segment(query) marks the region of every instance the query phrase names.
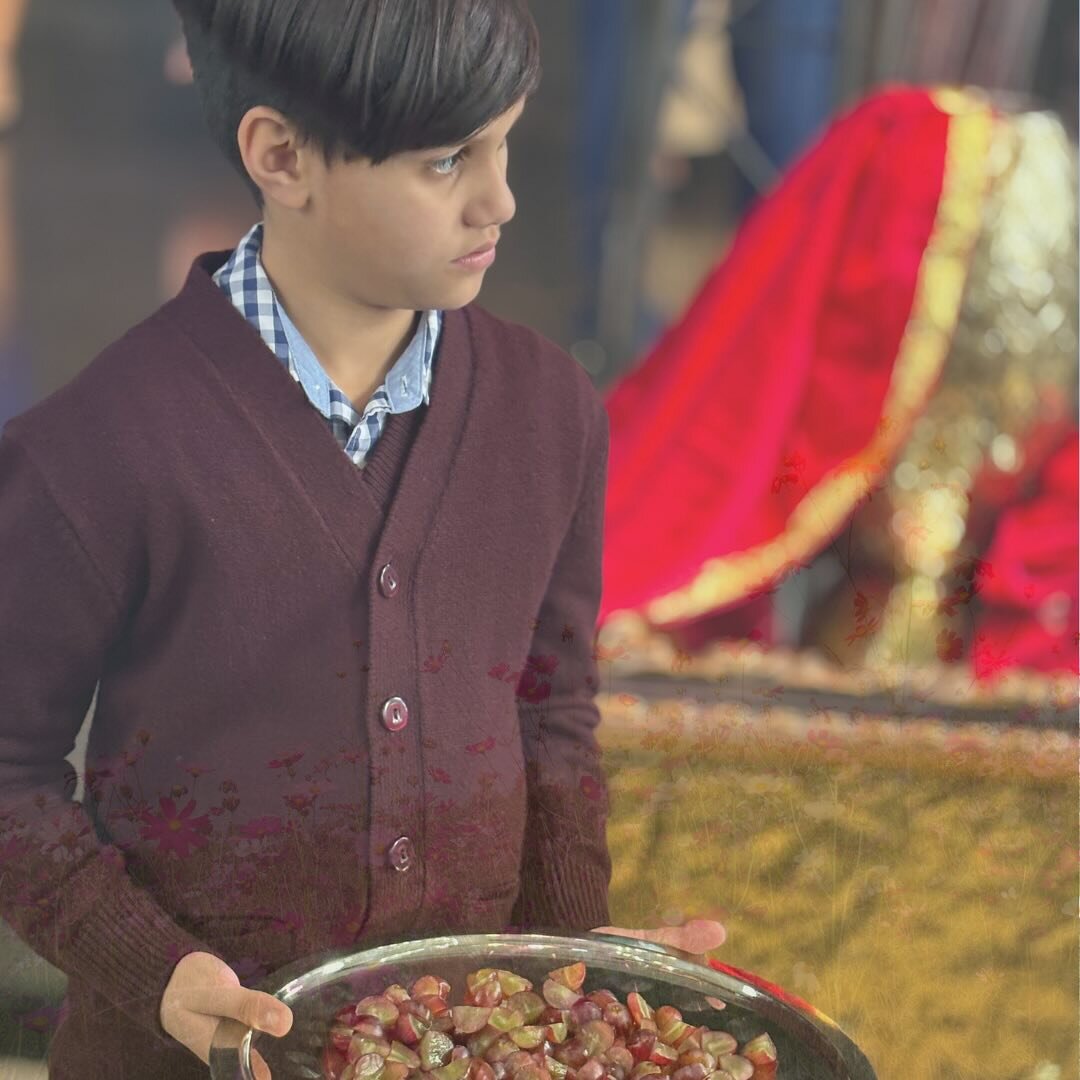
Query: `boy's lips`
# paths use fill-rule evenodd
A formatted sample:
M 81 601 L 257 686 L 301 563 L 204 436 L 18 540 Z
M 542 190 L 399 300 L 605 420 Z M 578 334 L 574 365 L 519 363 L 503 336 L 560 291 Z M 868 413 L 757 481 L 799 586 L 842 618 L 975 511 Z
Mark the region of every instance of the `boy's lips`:
M 491 242 L 455 260 L 456 261 L 461 261 L 469 259 L 475 259 L 485 255 L 489 252 L 494 251 L 498 242 Z
M 482 270 L 487 268 L 494 262 L 496 254 L 496 243 L 489 243 L 469 254 L 455 259 L 453 264 L 467 270 Z

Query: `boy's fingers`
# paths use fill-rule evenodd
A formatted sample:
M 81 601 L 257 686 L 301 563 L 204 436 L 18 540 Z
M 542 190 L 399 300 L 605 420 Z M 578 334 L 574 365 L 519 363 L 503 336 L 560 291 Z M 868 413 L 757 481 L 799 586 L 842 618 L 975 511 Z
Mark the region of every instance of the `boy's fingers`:
M 207 1016 L 232 1018 L 249 1027 L 277 1036 L 285 1035 L 292 1026 L 292 1014 L 290 1009 L 271 995 L 266 993 L 235 986 L 215 986 L 205 988 L 191 994 L 186 1004 L 191 1011 Z
M 692 955 L 696 958 L 701 958 L 709 951 L 722 945 L 726 938 L 726 931 L 722 924 L 712 920 L 692 919 L 681 926 L 644 929 L 613 927 L 597 927 L 595 931 L 650 941 L 683 951 Z
M 210 1050 L 219 1019 L 214 1018 L 189 1011 L 173 1029 L 171 1034 L 205 1064 L 209 1064 Z
M 264 1059 L 257 1050 L 252 1049 L 251 1054 L 251 1063 L 255 1078 L 255 1080 L 272 1080 L 271 1072 Z
M 221 1021 L 221 1017 L 191 1013 L 183 1033 L 183 1044 L 205 1064 L 209 1064 L 210 1050 L 217 1027 Z M 251 1053 L 251 1062 L 255 1080 L 272 1080 L 271 1072 L 265 1060 L 253 1047 Z
M 692 919 L 676 929 L 680 932 L 674 946 L 698 955 L 703 955 L 712 949 L 720 947 L 726 940 L 726 930 L 722 924 L 714 920 Z

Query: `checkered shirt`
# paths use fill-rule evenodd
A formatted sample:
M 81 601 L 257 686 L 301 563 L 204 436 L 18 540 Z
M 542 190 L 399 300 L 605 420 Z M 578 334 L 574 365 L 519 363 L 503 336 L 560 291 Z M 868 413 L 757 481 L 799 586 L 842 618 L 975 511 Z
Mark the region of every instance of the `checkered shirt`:
M 410 411 L 429 402 L 433 360 L 442 326 L 442 312 L 425 311 L 413 339 L 361 413 L 330 378 L 277 299 L 260 257 L 264 224 L 253 226 L 224 265 L 213 276 L 234 305 L 254 327 L 296 381 L 302 386 L 310 402 L 326 419 L 335 438 L 354 464 L 362 468 L 383 430 L 388 414 Z

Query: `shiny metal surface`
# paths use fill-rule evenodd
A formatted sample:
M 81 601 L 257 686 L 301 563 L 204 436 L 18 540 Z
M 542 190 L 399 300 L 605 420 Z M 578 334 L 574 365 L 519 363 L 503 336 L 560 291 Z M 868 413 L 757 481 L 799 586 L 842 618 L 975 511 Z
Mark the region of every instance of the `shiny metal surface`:
M 316 1080 L 323 1076 L 320 1059 L 334 1014 L 345 1005 L 396 983 L 407 985 L 424 973 L 447 978 L 457 1001 L 467 973 L 484 966 L 506 967 L 538 984 L 552 968 L 579 962 L 586 963 L 586 990 L 609 988 L 623 1000 L 632 990 L 641 993 L 651 1005 L 674 1004 L 689 1021 L 728 1031 L 742 1042 L 766 1030 L 776 1044 L 781 1080 L 876 1080 L 876 1074 L 863 1053 L 839 1027 L 812 1009 L 805 1009 L 735 977 L 688 960 L 678 952 L 656 944 L 605 934 L 574 937 L 532 933 L 453 936 L 385 944 L 355 953 L 333 952 L 283 969 L 260 985 L 294 1010 L 294 1025 L 282 1040 L 254 1032 L 235 1021 L 222 1021 L 211 1050 L 211 1080 L 252 1080 L 251 1049 L 263 1055 L 276 1080 Z M 706 1000 L 708 996 L 726 1004 L 721 1012 Z

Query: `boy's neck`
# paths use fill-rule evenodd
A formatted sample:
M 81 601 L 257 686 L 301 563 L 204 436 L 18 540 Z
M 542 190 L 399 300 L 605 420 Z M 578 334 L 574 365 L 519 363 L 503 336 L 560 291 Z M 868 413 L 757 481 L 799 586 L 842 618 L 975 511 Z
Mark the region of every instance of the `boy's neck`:
M 326 288 L 318 266 L 311 266 L 291 252 L 286 258 L 273 233 L 264 227 L 261 261 L 278 300 L 327 373 L 358 409 L 362 409 L 407 348 L 415 333 L 418 313 L 414 311 L 381 309 L 358 305 Z

